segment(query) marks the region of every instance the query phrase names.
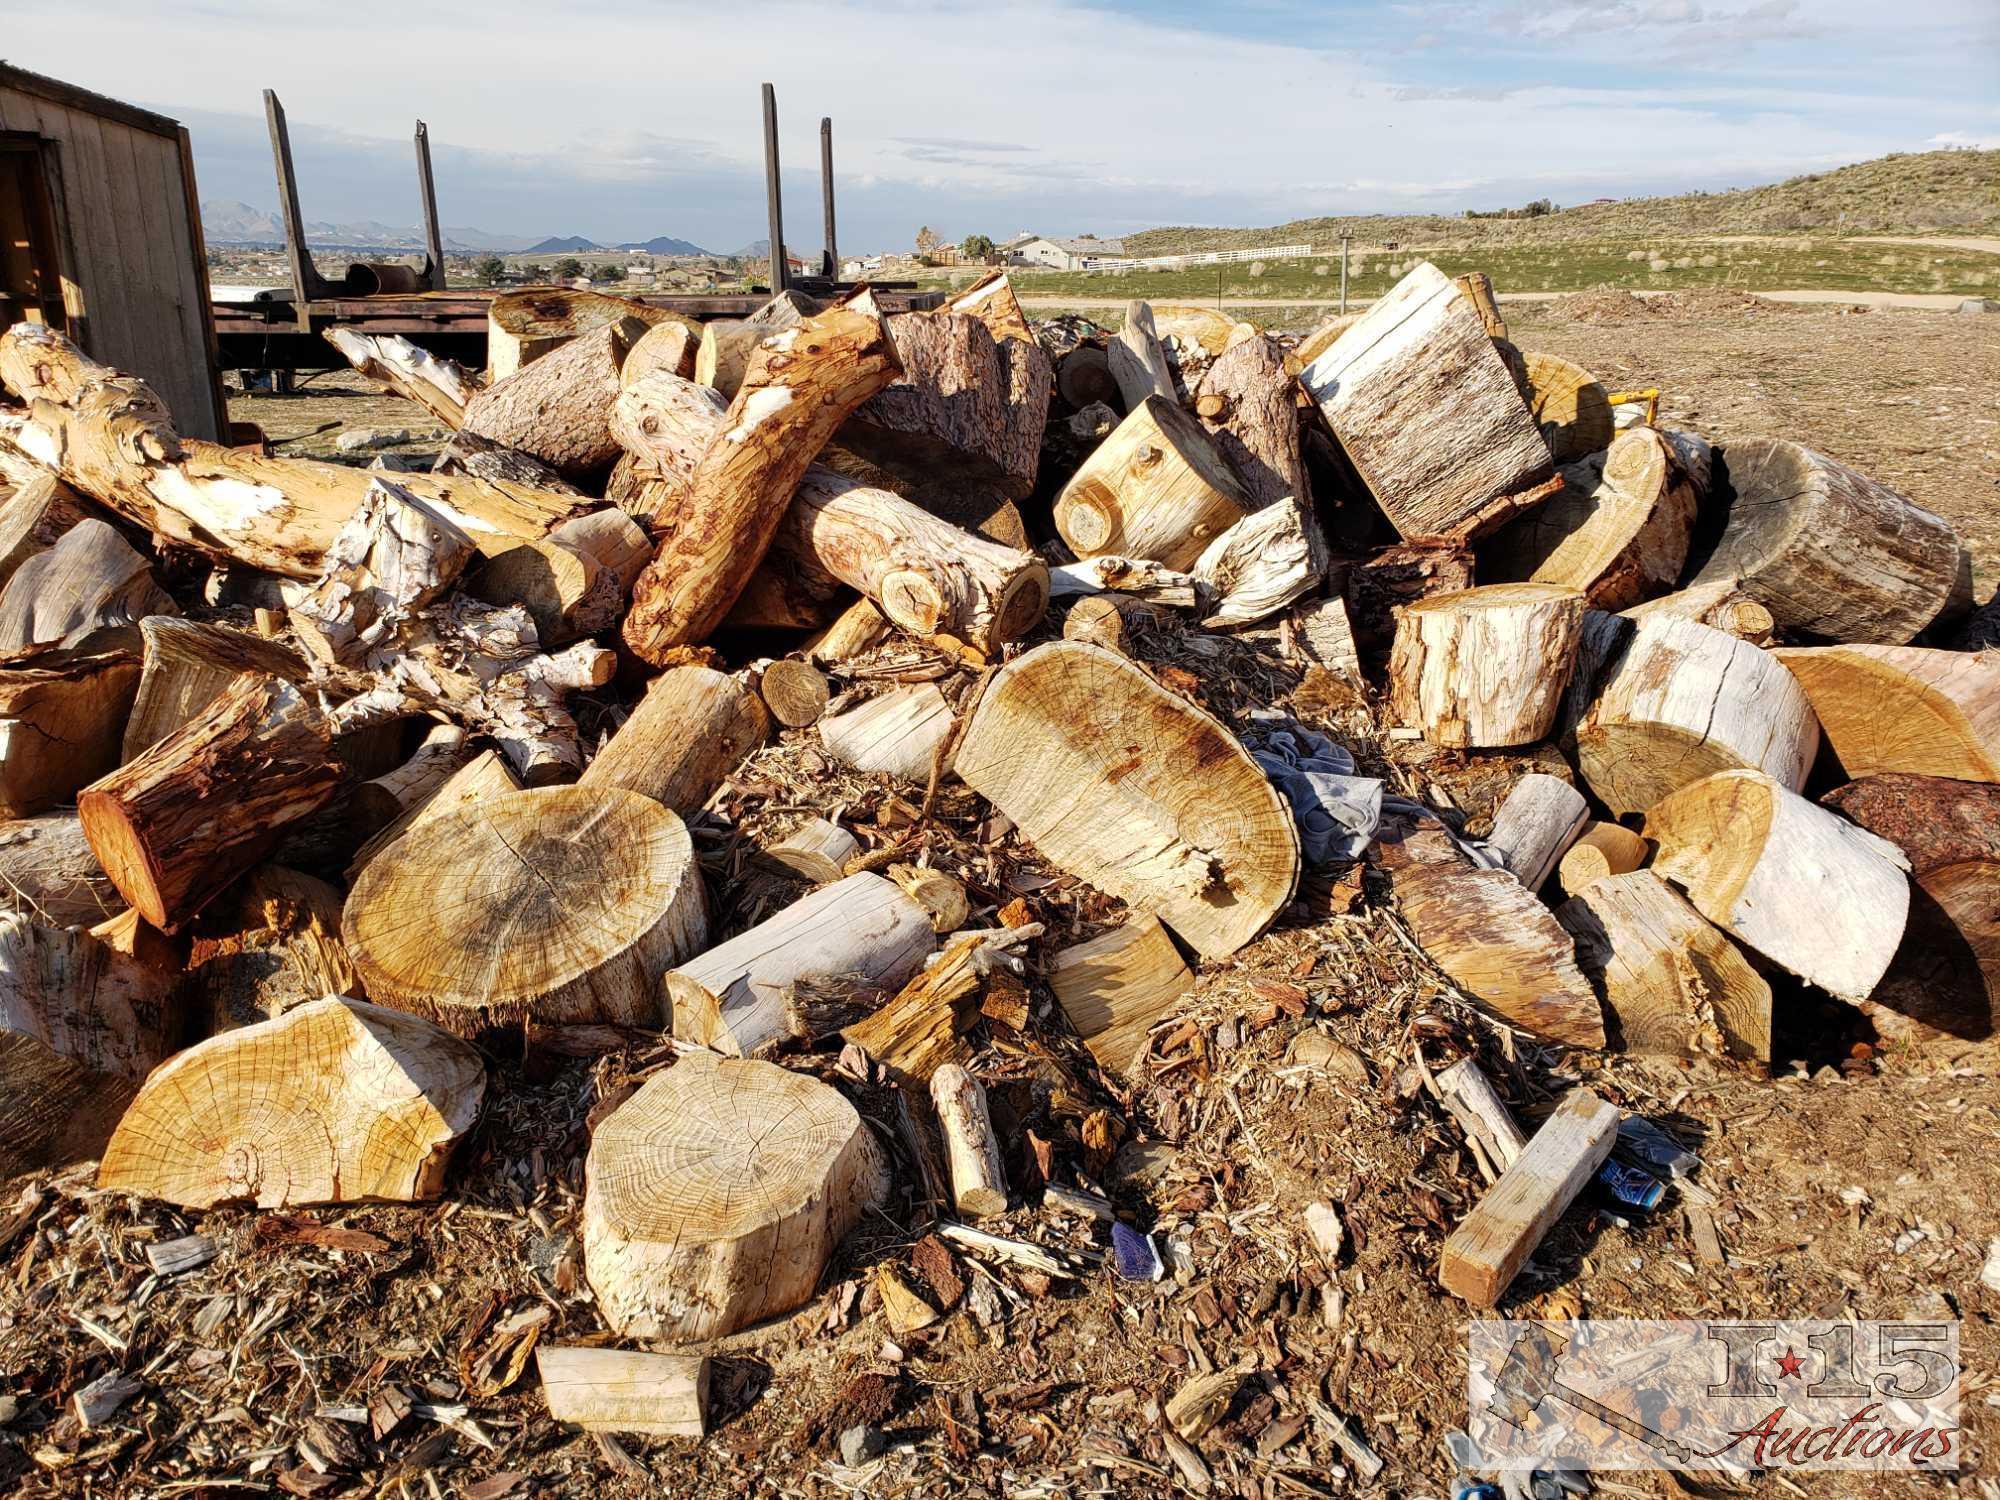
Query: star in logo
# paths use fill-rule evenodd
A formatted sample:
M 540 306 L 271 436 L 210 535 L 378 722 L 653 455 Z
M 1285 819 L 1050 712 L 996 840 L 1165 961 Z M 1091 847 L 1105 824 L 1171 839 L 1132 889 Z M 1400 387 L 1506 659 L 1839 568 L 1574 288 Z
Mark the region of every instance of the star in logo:
M 1798 1378 L 1804 1362 L 1803 1358 L 1798 1356 L 1789 1345 L 1784 1354 L 1776 1360 L 1780 1376 L 1786 1378 Z

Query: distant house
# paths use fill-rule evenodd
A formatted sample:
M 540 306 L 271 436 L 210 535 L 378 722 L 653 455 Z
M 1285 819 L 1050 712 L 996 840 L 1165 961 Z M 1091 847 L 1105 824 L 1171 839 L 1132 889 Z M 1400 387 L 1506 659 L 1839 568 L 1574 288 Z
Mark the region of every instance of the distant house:
M 1013 241 L 1003 248 L 1005 261 L 1010 264 L 1033 265 L 1068 271 L 1088 269 L 1094 260 L 1122 257 L 1125 253 L 1122 240 L 1089 238 L 1057 239 L 1037 236 Z

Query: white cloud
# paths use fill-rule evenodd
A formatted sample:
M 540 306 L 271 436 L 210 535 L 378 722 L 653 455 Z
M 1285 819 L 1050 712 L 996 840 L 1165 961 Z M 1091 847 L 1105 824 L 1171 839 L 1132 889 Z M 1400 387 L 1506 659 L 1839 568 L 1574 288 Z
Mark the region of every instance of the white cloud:
M 1929 138 L 1922 144 L 1931 149 L 2000 149 L 2000 134 L 1979 134 L 1954 130 L 1940 133 Z

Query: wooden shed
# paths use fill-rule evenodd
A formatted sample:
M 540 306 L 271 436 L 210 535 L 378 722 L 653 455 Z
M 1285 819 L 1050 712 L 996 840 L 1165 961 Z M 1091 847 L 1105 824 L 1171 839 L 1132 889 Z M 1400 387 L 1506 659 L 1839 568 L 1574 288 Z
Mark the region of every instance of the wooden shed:
M 226 413 L 217 373 L 214 330 L 192 155 L 186 130 L 172 119 L 0 62 L 0 327 L 25 319 L 57 326 L 97 360 L 144 378 L 166 402 L 182 435 L 220 441 L 226 432 Z

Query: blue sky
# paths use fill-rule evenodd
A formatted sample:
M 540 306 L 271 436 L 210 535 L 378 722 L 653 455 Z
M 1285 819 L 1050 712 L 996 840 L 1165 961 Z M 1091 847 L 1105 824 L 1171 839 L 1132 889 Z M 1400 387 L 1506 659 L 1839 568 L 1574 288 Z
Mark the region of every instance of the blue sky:
M 203 197 L 275 205 L 258 89 L 278 86 L 288 106 L 310 219 L 415 221 L 408 130 L 419 113 L 430 121 L 444 221 L 491 231 L 634 239 L 669 233 L 726 251 L 764 234 L 757 84 L 778 85 L 791 244 L 817 248 L 817 119 L 834 116 L 844 250 L 907 246 L 924 222 L 949 238 L 974 231 L 1114 234 L 1158 223 L 1260 224 L 1323 213 L 1460 209 L 1750 184 L 1886 153 L 1950 144 L 2000 145 L 2000 2 L 1985 0 L 1428 0 L 1312 6 L 1285 0 L 888 4 L 833 0 L 761 0 L 754 6 L 603 0 L 575 11 L 519 0 L 424 5 L 350 0 L 336 12 L 294 0 L 206 0 L 187 6 L 105 0 L 25 7 L 17 0 L 0 45 L 9 61 L 173 113 L 192 128 Z

